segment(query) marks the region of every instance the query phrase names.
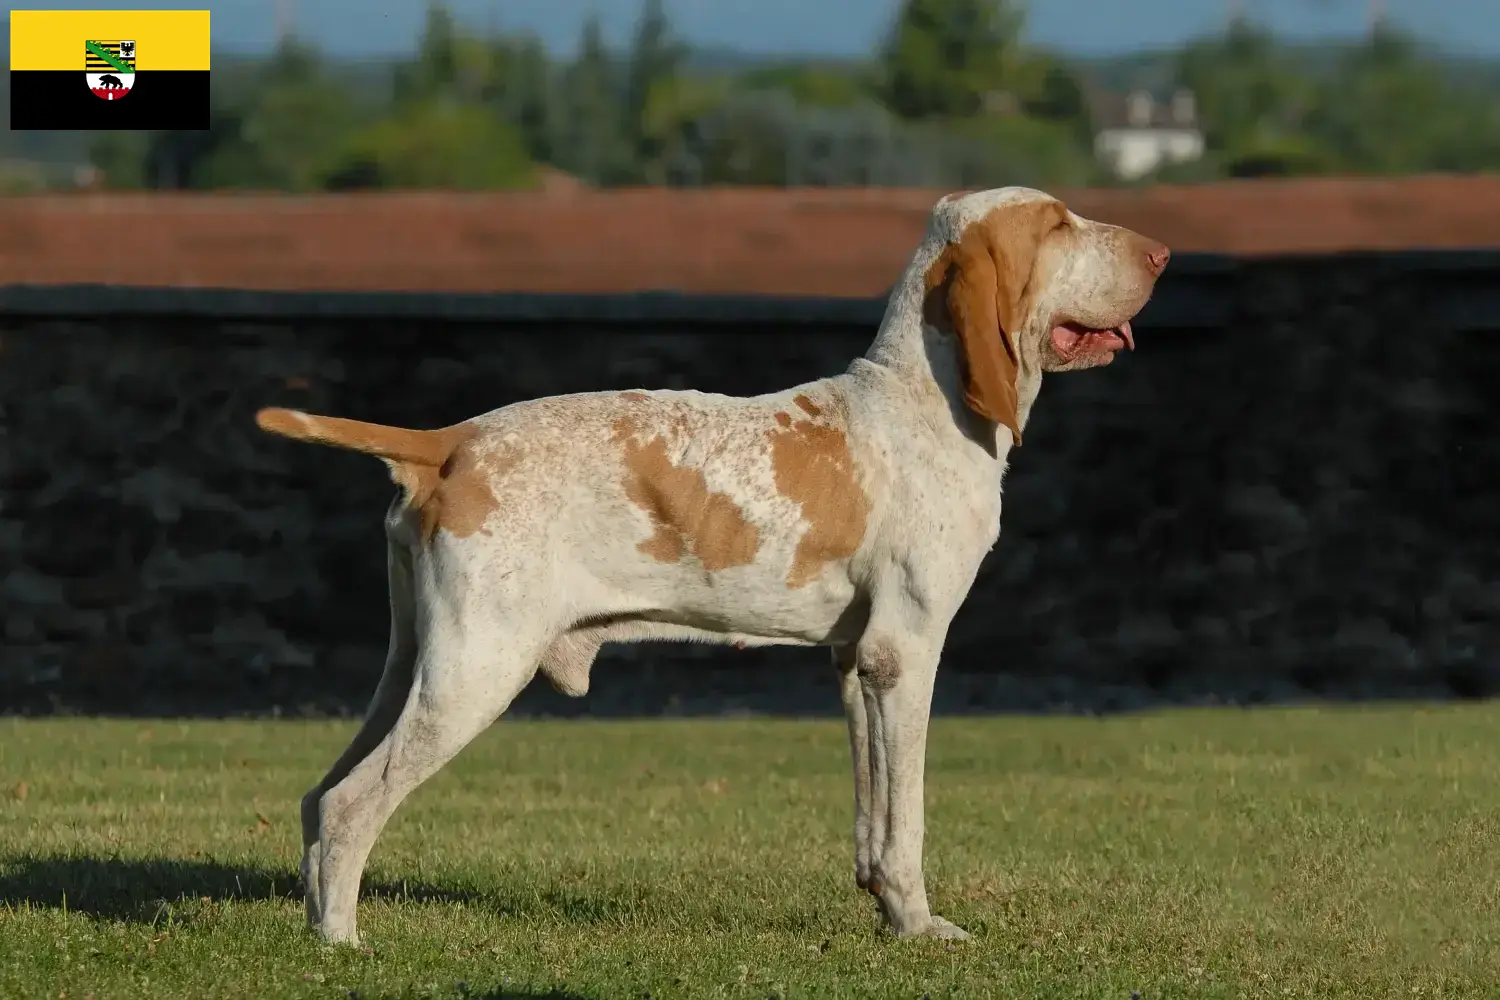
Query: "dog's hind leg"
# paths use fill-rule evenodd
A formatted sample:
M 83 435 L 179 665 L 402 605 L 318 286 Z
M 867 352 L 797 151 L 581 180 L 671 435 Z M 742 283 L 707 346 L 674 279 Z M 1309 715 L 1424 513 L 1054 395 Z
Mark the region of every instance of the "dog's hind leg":
M 363 867 L 381 830 L 404 798 L 435 773 L 500 716 L 534 674 L 548 635 L 530 632 L 502 637 L 490 629 L 465 627 L 475 616 L 449 606 L 427 615 L 410 690 L 397 721 L 377 747 L 321 798 L 321 859 L 319 864 L 322 937 L 331 942 L 357 942 L 356 907 Z
M 411 687 L 417 650 L 413 603 L 411 554 L 405 547 L 393 541 L 388 544 L 388 571 L 391 630 L 385 668 L 360 728 L 349 745 L 318 784 L 303 797 L 300 810 L 304 851 L 302 863 L 306 915 L 310 926 L 316 927 L 320 919 L 321 903 L 319 895 L 320 831 L 320 803 L 327 791 L 335 786 L 386 737 L 399 716 Z
M 862 683 L 856 668 L 856 646 L 852 645 L 833 648 L 833 662 L 839 674 L 841 697 L 848 727 L 854 787 L 854 812 L 853 835 L 856 885 L 861 889 L 869 889 L 872 866 L 872 820 L 875 812 L 873 799 L 870 732 Z M 884 827 L 882 802 L 882 836 Z

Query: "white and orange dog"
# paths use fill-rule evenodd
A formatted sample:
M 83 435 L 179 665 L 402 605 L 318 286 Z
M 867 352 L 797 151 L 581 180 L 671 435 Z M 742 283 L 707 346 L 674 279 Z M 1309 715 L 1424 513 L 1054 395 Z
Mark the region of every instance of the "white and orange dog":
M 259 426 L 280 435 L 368 453 L 385 461 L 401 491 L 387 513 L 391 632 L 388 658 L 365 723 L 341 758 L 302 802 L 307 917 L 329 941 L 357 941 L 356 902 L 365 860 L 384 825 L 403 799 L 499 717 L 539 669 L 563 693 L 582 695 L 601 643 L 648 640 L 829 646 L 839 673 L 853 759 L 855 876 L 898 935 L 967 936 L 929 908 L 922 871 L 924 754 L 934 680 L 947 629 L 999 533 L 1002 476 L 1038 395 L 1043 373 L 1099 367 L 1132 342 L 1130 321 L 1146 303 L 1170 256 L 1167 247 L 1127 230 L 1081 218 L 1045 192 L 1007 188 L 943 198 L 891 299 L 872 348 L 842 374 L 768 395 L 740 398 L 689 391 L 606 391 L 519 402 L 440 430 L 408 430 L 274 408 L 258 413 Z

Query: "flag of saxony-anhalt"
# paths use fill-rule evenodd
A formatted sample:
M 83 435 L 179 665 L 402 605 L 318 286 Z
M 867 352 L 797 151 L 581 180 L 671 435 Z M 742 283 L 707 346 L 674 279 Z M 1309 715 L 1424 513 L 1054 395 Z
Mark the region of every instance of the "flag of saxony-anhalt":
M 208 11 L 49 11 L 11 10 L 10 112 L 12 130 L 207 129 L 210 117 L 210 16 Z

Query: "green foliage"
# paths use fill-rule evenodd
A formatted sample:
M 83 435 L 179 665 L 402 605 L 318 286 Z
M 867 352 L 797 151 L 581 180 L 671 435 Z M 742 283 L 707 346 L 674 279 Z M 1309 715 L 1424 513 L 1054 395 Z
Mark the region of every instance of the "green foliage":
M 473 32 L 433 0 L 415 54 L 394 67 L 334 64 L 306 45 L 287 43 L 266 60 L 230 60 L 215 70 L 213 125 L 208 130 L 102 134 L 93 138 L 89 155 L 113 187 L 317 190 L 326 187 L 436 186 L 469 189 L 529 185 L 544 162 L 594 184 L 976 185 L 1026 183 L 1044 187 L 1115 183 L 1094 157 L 1090 88 L 1193 91 L 1208 150 L 1201 160 L 1167 166 L 1143 182 L 1333 173 L 1500 170 L 1500 68 L 1438 59 L 1404 36 L 1386 30 L 1357 46 L 1290 47 L 1246 20 L 1167 55 L 1084 64 L 1023 43 L 1021 0 L 904 0 L 881 48 L 870 62 L 780 61 L 743 70 L 691 71 L 660 0 L 643 0 L 634 35 L 625 51 L 610 51 L 595 19 L 585 23 L 576 58 L 558 62 L 531 36 Z M 6 185 L 22 190 L 42 173 L 20 171 Z
M 685 109 L 692 105 L 693 99 L 684 93 L 678 78 L 686 50 L 672 35 L 661 0 L 645 0 L 625 72 L 624 104 L 623 109 L 625 134 L 633 145 L 640 179 L 661 184 L 675 124 L 680 117 L 670 123 L 662 119 L 679 106 Z
M 36 165 L 4 161 L 0 159 L 0 197 L 41 193 L 47 187 L 45 172 Z
M 1221 38 L 1201 40 L 1187 47 L 1178 59 L 1176 83 L 1195 92 L 1212 160 L 1229 176 L 1295 175 L 1328 172 L 1396 174 L 1438 170 L 1468 171 L 1500 168 L 1500 96 L 1460 84 L 1408 37 L 1385 28 L 1364 43 L 1324 57 L 1329 70 L 1318 74 L 1289 47 L 1278 44 L 1271 35 L 1242 21 Z
M 1042 187 L 1086 186 L 1098 179 L 1098 169 L 1091 156 L 1080 155 L 1077 131 L 1069 121 L 1058 122 L 1023 116 L 1009 116 L 929 123 L 929 142 L 945 153 L 944 174 L 947 185 L 965 187 L 993 187 L 1011 185 Z
M 1500 124 L 1495 103 L 1451 85 L 1410 39 L 1390 31 L 1381 31 L 1366 45 L 1351 51 L 1341 61 L 1337 78 L 1324 82 L 1322 97 L 1309 123 L 1311 131 L 1327 145 L 1342 168 L 1374 173 L 1392 174 L 1431 170 L 1471 170 L 1500 168 Z
M 333 189 L 381 188 L 431 188 L 457 190 L 525 187 L 534 183 L 534 170 L 519 131 L 485 107 L 435 100 L 409 104 L 397 114 L 350 135 L 320 180 Z
M 748 90 L 771 90 L 785 92 L 802 107 L 833 108 L 848 108 L 870 99 L 872 91 L 868 75 L 862 68 L 838 67 L 788 62 L 750 71 L 741 77 L 740 84 Z
M 415 59 L 396 68 L 394 96 L 397 104 L 437 99 L 476 100 L 483 98 L 492 76 L 494 54 L 482 39 L 462 34 L 451 13 L 443 3 L 430 3 Z
M 554 132 L 555 162 L 564 169 L 594 184 L 616 183 L 631 177 L 633 153 L 619 108 L 623 85 L 620 69 L 605 45 L 597 17 L 590 17 L 584 25 L 577 59 L 562 71 L 559 82 L 559 122 Z
M 555 138 L 559 113 L 559 97 L 554 80 L 554 71 L 544 47 L 538 39 L 527 37 L 514 39 L 502 37 L 492 41 L 489 47 L 488 71 L 483 92 L 486 104 L 520 131 L 530 156 L 537 161 L 550 161 L 556 158 Z
M 89 161 L 102 172 L 105 186 L 120 189 L 132 189 L 145 187 L 145 163 L 148 133 L 136 131 L 110 131 L 98 133 L 89 146 Z
M 1020 99 L 1020 108 L 1025 117 L 1063 127 L 1062 131 L 1072 138 L 1072 157 L 1094 166 L 1092 153 L 1094 132 L 1091 110 L 1085 81 L 1077 70 L 1059 56 L 1048 52 L 1031 52 L 1022 63 L 1014 91 Z
M 638 128 L 639 165 L 642 180 L 652 184 L 675 183 L 694 183 L 701 173 L 693 154 L 696 123 L 723 105 L 728 95 L 728 87 L 722 82 L 696 80 L 681 76 L 660 78 L 648 91 Z
M 1232 155 L 1221 157 L 1223 175 L 1233 178 L 1282 177 L 1328 173 L 1335 169 L 1336 161 L 1333 154 L 1313 136 L 1304 134 L 1281 134 L 1256 137 L 1235 148 Z
M 868 100 L 847 107 L 829 108 L 803 106 L 783 90 L 759 90 L 729 94 L 723 103 L 689 124 L 686 148 L 692 183 L 813 186 L 922 184 L 932 181 L 933 149 L 923 147 L 915 130 L 896 120 L 886 109 Z
M 1029 115 L 1050 121 L 1087 121 L 1088 109 L 1083 83 L 1077 74 L 1059 59 L 1043 53 L 1032 61 L 1037 81 L 1033 87 L 1028 88 L 1024 108 Z
M 1176 83 L 1194 93 L 1208 148 L 1234 158 L 1242 148 L 1274 143 L 1300 130 L 1317 94 L 1314 82 L 1296 68 L 1269 34 L 1240 20 L 1223 37 L 1204 39 L 1190 44 L 1179 56 Z
M 331 78 L 317 53 L 292 43 L 281 48 L 272 60 L 256 96 L 223 125 L 220 139 L 210 144 L 200 180 L 193 186 L 269 189 L 302 192 L 318 189 L 328 160 L 341 136 L 360 122 L 352 94 Z
M 1024 15 L 1008 0 L 906 0 L 882 52 L 883 76 L 881 95 L 887 106 L 900 116 L 912 119 L 969 116 L 978 112 L 987 93 L 1005 88 L 1019 59 L 1019 38 Z

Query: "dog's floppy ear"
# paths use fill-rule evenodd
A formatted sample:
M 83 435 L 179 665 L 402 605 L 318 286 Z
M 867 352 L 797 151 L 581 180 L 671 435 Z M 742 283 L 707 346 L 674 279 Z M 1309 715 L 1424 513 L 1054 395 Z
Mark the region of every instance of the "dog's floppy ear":
M 1002 207 L 965 229 L 958 241 L 949 244 L 928 275 L 928 289 L 943 294 L 948 319 L 959 343 L 964 372 L 964 401 L 978 415 L 1008 427 L 1016 446 L 1020 445 L 1017 380 L 1019 358 L 1014 339 L 1024 318 L 1023 302 L 1039 247 L 1046 234 L 1066 220 L 1066 209 L 1054 201 Z

